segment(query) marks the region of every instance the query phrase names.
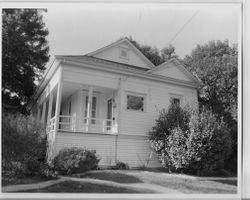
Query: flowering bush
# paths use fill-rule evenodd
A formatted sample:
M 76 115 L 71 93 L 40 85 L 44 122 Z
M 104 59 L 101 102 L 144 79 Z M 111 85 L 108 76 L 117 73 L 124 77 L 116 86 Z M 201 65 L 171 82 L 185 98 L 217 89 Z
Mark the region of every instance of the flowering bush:
M 172 105 L 168 111 L 163 111 L 160 115 L 159 119 L 156 121 L 156 125 L 153 129 L 149 138 L 153 148 L 155 149 L 158 154 L 161 164 L 165 167 L 169 169 L 169 171 L 185 172 L 194 173 L 198 175 L 211 175 L 223 169 L 225 160 L 230 156 L 232 143 L 230 134 L 226 125 L 223 120 L 219 118 L 209 110 L 202 110 L 199 114 L 190 110 L 185 110 L 179 107 L 176 107 Z M 172 122 L 174 118 L 176 121 Z

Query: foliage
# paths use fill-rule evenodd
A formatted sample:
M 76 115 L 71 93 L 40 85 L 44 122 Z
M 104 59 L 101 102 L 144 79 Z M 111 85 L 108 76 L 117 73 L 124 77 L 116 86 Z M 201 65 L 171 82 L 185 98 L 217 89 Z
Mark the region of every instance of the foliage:
M 230 135 L 228 133 L 228 129 L 225 123 L 222 118 L 218 119 L 216 115 L 210 110 L 202 110 L 202 112 L 197 115 L 192 115 L 190 121 L 190 134 L 187 143 L 188 159 L 190 159 L 190 169 L 197 172 L 199 175 L 208 174 L 213 174 L 217 170 L 223 169 L 224 165 L 224 161 L 228 158 L 231 152 L 231 148 L 232 144 Z
M 8 115 L 4 114 L 2 120 L 2 164 L 3 170 L 11 170 L 18 174 L 34 174 L 39 172 L 40 163 L 44 162 L 46 154 L 46 136 L 45 131 L 40 124 L 37 124 L 34 119 L 28 116 L 24 116 L 20 114 L 12 115 Z
M 81 173 L 94 169 L 96 169 L 100 160 L 101 159 L 98 159 L 96 155 L 96 151 L 91 151 L 84 148 L 81 148 L 74 147 L 70 148 L 66 148 L 62 149 L 54 159 L 53 161 L 53 165 L 55 170 L 62 174 L 68 174 L 68 175 L 76 173 Z
M 231 138 L 228 133 L 228 129 L 224 121 L 220 117 L 220 119 L 210 110 L 203 109 L 200 113 L 193 111 L 190 109 L 183 109 L 180 107 L 172 104 L 167 112 L 165 111 L 161 112 L 160 116 L 156 121 L 156 125 L 154 126 L 149 138 L 153 148 L 158 153 L 159 159 L 162 165 L 171 171 L 193 173 L 199 175 L 208 175 L 213 174 L 224 168 L 226 159 L 229 157 L 231 150 Z
M 228 166 L 235 172 L 237 172 L 237 102 L 238 93 L 237 89 L 238 85 L 237 59 L 238 59 L 237 55 L 238 53 L 237 46 L 230 47 L 227 41 L 212 41 L 207 44 L 203 45 L 198 45 L 192 52 L 190 56 L 186 56 L 183 61 L 187 68 L 201 80 L 203 84 L 199 90 L 199 94 L 198 98 L 201 109 L 204 105 L 207 108 L 211 108 L 213 112 L 217 114 L 219 119 L 222 116 L 229 129 L 229 133 L 233 141 L 233 150 L 231 155 L 228 161 Z
M 164 61 L 161 56 L 160 53 L 160 52 L 156 47 L 152 47 L 148 45 L 142 45 L 140 44 L 131 37 L 128 38 L 131 43 L 139 50 L 141 51 L 143 55 L 149 59 L 153 64 L 157 66 L 158 65 L 164 62 Z
M 126 163 L 119 161 L 117 161 L 116 164 L 116 168 L 122 170 L 124 170 L 129 169 L 129 165 Z
M 175 47 L 171 45 L 170 45 L 166 47 L 161 50 L 161 54 L 163 59 L 164 60 L 166 61 L 172 58 L 178 58 L 178 57 L 175 52 Z
M 156 121 L 156 123 L 151 132 L 150 131 L 149 139 L 153 148 L 156 152 L 162 156 L 162 162 L 166 162 L 165 155 L 167 156 L 167 152 L 164 153 L 166 146 L 165 146 L 169 135 L 171 134 L 171 130 L 178 127 L 184 131 L 186 131 L 188 128 L 189 119 L 190 113 L 187 109 L 183 109 L 179 106 L 173 103 L 169 106 L 168 110 L 163 109 L 160 113 L 159 117 Z
M 3 104 L 10 108 L 17 108 L 24 113 L 26 112 L 25 107 L 26 104 L 35 91 L 35 85 L 34 81 L 36 81 L 40 78 L 41 74 L 45 69 L 45 65 L 49 58 L 48 53 L 49 49 L 46 38 L 48 31 L 45 27 L 41 14 L 42 10 L 36 9 L 3 9 L 2 18 L 3 18 L 2 25 L 2 61 L 3 65 L 2 74 L 2 88 Z

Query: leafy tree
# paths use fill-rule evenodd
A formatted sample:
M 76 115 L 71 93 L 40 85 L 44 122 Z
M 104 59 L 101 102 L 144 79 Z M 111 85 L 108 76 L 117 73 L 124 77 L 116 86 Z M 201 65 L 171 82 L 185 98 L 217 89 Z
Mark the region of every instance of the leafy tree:
M 2 61 L 3 65 L 2 72 L 2 87 L 3 105 L 7 105 L 10 107 L 14 107 L 22 112 L 26 112 L 25 106 L 34 92 L 36 87 L 34 82 L 39 80 L 43 71 L 45 70 L 45 65 L 49 58 L 48 54 L 49 50 L 48 44 L 46 38 L 48 31 L 45 27 L 41 13 L 44 10 L 32 9 L 3 9 L 2 15 L 3 19 L 2 24 L 2 45 L 3 49 L 2 54 Z
M 161 50 L 161 54 L 163 59 L 164 60 L 166 61 L 172 58 L 178 58 L 178 57 L 175 52 L 175 47 L 171 45 L 170 45 L 166 47 Z
M 232 168 L 232 170 L 237 171 L 237 91 L 238 84 L 237 73 L 237 56 L 238 52 L 236 46 L 232 47 L 229 46 L 228 41 L 212 41 L 207 44 L 203 45 L 198 45 L 192 52 L 190 56 L 186 56 L 183 61 L 190 71 L 198 77 L 203 83 L 202 87 L 199 90 L 199 100 L 200 108 L 203 106 L 210 108 L 218 115 L 218 118 L 222 117 L 227 124 L 230 130 L 230 133 L 234 143 L 232 156 L 228 162 Z
M 160 52 L 155 46 L 154 48 L 148 45 L 141 45 L 137 42 L 131 37 L 128 38 L 131 43 L 135 45 L 135 47 L 139 49 L 142 53 L 145 56 L 155 65 L 157 66 L 158 65 L 164 62 L 164 59 L 161 57 Z

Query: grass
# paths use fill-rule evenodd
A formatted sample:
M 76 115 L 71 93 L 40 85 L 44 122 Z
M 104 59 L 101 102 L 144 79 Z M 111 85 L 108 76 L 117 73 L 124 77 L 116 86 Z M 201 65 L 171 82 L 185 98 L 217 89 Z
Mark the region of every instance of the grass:
M 142 181 L 138 178 L 137 177 L 122 173 L 120 173 L 113 171 L 106 172 L 104 171 L 105 172 L 88 173 L 84 175 L 80 176 L 80 178 L 91 178 L 103 180 L 111 181 L 119 183 L 140 183 L 144 182 Z
M 31 176 L 21 178 L 13 177 L 4 177 L 3 175 L 2 180 L 2 186 L 14 185 L 23 184 L 29 184 L 43 182 L 51 180 L 55 180 L 57 178 L 48 178 L 39 176 L 35 176 L 31 177 Z
M 222 180 L 218 179 L 204 178 L 200 179 L 195 177 L 182 175 L 172 174 L 163 173 L 147 172 L 131 172 L 133 173 L 128 172 L 128 174 L 133 175 L 138 178 L 140 178 L 143 182 L 147 182 L 155 184 L 173 189 L 180 191 L 184 193 L 208 193 L 212 194 L 214 193 L 233 194 L 237 192 L 237 181 L 227 180 L 228 179 Z
M 61 183 L 60 183 L 41 189 L 32 190 L 24 191 L 22 192 L 28 192 L 50 193 L 150 193 L 146 191 L 139 191 L 125 188 L 119 187 L 106 186 L 97 184 L 88 183 L 84 183 L 73 181 L 65 181 Z

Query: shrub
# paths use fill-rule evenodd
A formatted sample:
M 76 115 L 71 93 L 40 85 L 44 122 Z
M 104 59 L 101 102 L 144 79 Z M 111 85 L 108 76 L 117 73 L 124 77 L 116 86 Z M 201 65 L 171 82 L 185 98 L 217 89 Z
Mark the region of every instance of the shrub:
M 116 168 L 122 170 L 124 170 L 129 169 L 129 165 L 126 163 L 119 161 L 117 161 L 116 164 Z
M 187 153 L 190 160 L 190 170 L 195 171 L 199 175 L 211 175 L 215 173 L 219 170 L 223 169 L 224 165 L 224 161 L 230 156 L 232 143 L 228 128 L 225 123 L 222 119 L 218 119 L 216 115 L 215 115 L 209 110 L 203 110 L 200 114 L 192 116 L 190 120 L 190 134 L 187 143 Z
M 35 121 L 32 117 L 19 114 L 12 115 L 8 115 L 3 113 L 2 120 L 2 169 L 6 171 L 11 171 L 15 174 L 19 176 L 27 174 L 33 175 L 39 173 L 40 167 L 39 169 L 40 164 L 45 160 L 46 152 L 46 136 L 45 131 L 41 125 L 35 122 Z
M 54 169 L 60 173 L 65 175 L 69 175 L 75 173 L 81 173 L 94 169 L 96 169 L 98 165 L 100 159 L 98 159 L 96 155 L 96 151 L 91 151 L 84 148 L 79 148 L 74 147 L 70 148 L 65 148 L 60 151 L 57 156 L 53 159 L 53 163 Z
M 157 126 L 157 133 L 162 131 L 162 138 L 156 137 L 154 139 L 154 134 L 151 134 L 150 139 L 153 147 L 158 152 L 160 163 L 170 171 L 194 173 L 198 175 L 211 175 L 217 173 L 223 169 L 225 160 L 230 156 L 231 150 L 231 137 L 227 127 L 222 118 L 221 120 L 209 110 L 203 110 L 199 113 L 188 111 L 180 111 L 181 108 L 170 107 L 170 111 L 165 113 L 165 117 L 162 112 L 153 131 Z M 183 123 L 176 123 L 172 125 L 163 124 L 172 120 L 164 120 L 171 116 L 176 120 L 176 116 L 170 115 L 168 113 L 180 113 L 179 117 L 176 121 L 183 119 Z M 167 126 L 168 128 L 167 132 L 163 132 Z M 172 110 L 174 109 L 180 110 L 177 112 Z M 186 114 L 180 114 L 187 112 Z
M 166 147 L 167 146 L 168 153 L 169 165 L 177 171 L 182 171 L 186 169 L 188 167 L 189 163 L 187 157 L 187 147 L 188 131 L 184 132 L 185 131 L 182 131 L 180 127 L 177 127 L 172 130 L 170 135 L 168 138 L 167 143 Z
M 187 129 L 188 131 L 188 126 L 190 115 L 190 109 L 187 108 L 183 109 L 179 106 L 175 104 L 171 104 L 168 109 L 168 110 L 163 109 L 160 113 L 159 117 L 156 121 L 156 123 L 152 130 L 149 134 L 149 140 L 153 149 L 157 152 L 159 160 L 163 166 L 168 168 L 171 169 L 172 167 L 171 163 L 169 163 L 170 160 L 168 152 L 169 152 L 168 138 L 171 133 L 172 130 L 178 127 L 183 131 L 186 132 Z

